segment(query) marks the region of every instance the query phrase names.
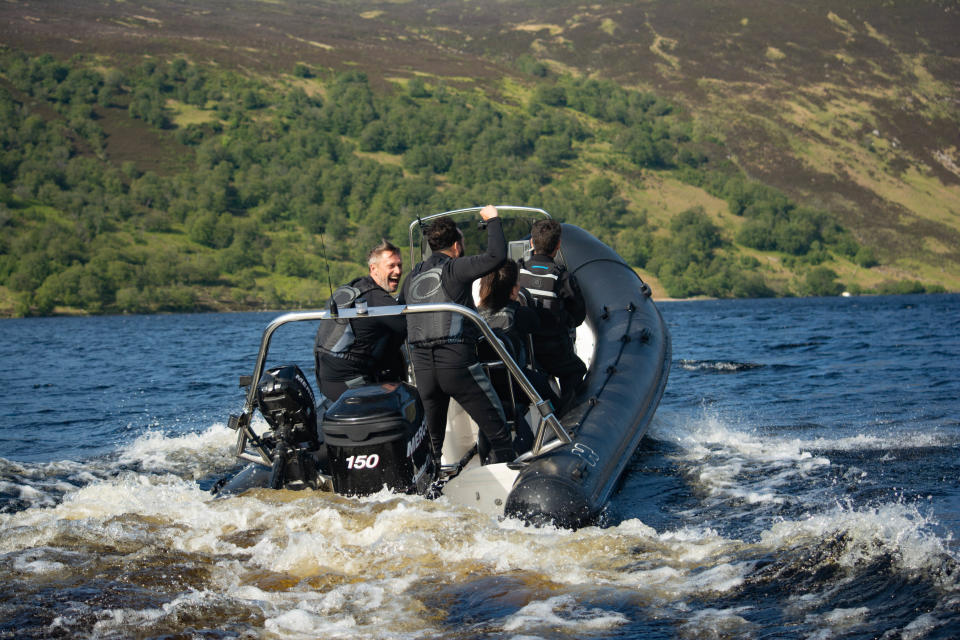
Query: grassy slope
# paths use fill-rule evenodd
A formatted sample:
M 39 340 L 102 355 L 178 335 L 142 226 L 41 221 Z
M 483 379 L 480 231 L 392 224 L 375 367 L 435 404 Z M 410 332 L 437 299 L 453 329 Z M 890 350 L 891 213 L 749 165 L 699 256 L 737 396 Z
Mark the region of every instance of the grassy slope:
M 876 248 L 884 265 L 870 270 L 835 264 L 842 280 L 870 287 L 889 278 L 914 278 L 960 291 L 960 90 L 960 6 L 943 0 L 812 0 L 771 3 L 760 0 L 655 0 L 586 5 L 562 0 L 373 2 L 369 0 L 331 2 L 208 0 L 184 12 L 184 5 L 160 0 L 108 3 L 74 0 L 68 17 L 54 4 L 4 3 L 0 8 L 0 42 L 28 50 L 64 55 L 90 53 L 133 62 L 143 55 L 179 55 L 266 75 L 289 71 L 295 61 L 335 68 L 360 68 L 383 85 L 417 74 L 515 103 L 523 97 L 513 63 L 521 54 L 531 54 L 559 70 L 613 78 L 625 85 L 656 91 L 684 104 L 695 117 L 700 135 L 717 137 L 747 174 L 781 188 L 799 201 L 833 210 L 861 241 Z M 662 173 L 619 178 L 632 205 L 662 227 L 670 216 L 698 203 L 731 232 L 741 221 L 727 213 L 723 203 Z M 139 168 L 159 171 L 176 157 L 144 153 L 142 129 L 125 119 L 109 129 L 108 155 L 113 161 L 134 160 Z M 779 267 L 777 257 L 755 253 L 774 279 L 789 280 L 793 275 Z M 172 104 L 183 121 L 204 115 Z
M 887 2 L 816 0 L 800 3 L 663 1 L 572 8 L 562 6 L 542 13 L 535 23 L 513 16 L 517 52 L 525 46 L 543 59 L 557 60 L 557 67 L 614 77 L 622 83 L 666 93 L 684 104 L 697 117 L 701 130 L 723 140 L 737 163 L 750 175 L 781 188 L 801 202 L 831 209 L 865 243 L 876 247 L 886 266 L 867 271 L 834 265 L 847 282 L 851 277 L 868 287 L 886 278 L 914 277 L 960 290 L 960 177 L 957 132 L 960 122 L 960 49 L 955 34 L 960 32 L 960 6 L 945 2 Z M 690 196 L 676 191 L 677 201 Z

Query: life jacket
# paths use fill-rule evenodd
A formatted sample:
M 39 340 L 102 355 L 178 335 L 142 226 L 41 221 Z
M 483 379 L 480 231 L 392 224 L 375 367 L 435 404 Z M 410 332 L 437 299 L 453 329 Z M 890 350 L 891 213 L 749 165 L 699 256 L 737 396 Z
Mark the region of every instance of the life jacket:
M 519 260 L 519 268 L 518 283 L 521 288 L 525 289 L 531 294 L 535 307 L 554 313 L 559 313 L 564 309 L 563 301 L 559 298 L 560 278 L 565 268 L 551 261 L 546 264 L 539 264 L 535 257 Z
M 465 332 L 463 316 L 449 312 L 412 314 L 407 317 L 408 342 L 415 347 L 428 347 L 445 344 L 467 343 L 476 337 Z M 405 293 L 406 303 L 411 304 L 453 302 L 464 303 L 452 299 L 443 287 L 442 276 L 443 269 L 451 258 L 441 253 L 437 253 L 438 259 L 428 268 L 424 268 L 426 262 L 419 263 L 410 276 L 410 283 Z
M 322 321 L 315 337 L 315 350 L 335 357 L 366 362 L 373 357 L 378 345 L 374 344 L 363 345 L 359 348 L 355 347 L 356 339 L 356 333 L 351 320 L 345 319 Z M 358 300 L 377 287 L 375 283 L 371 286 L 368 281 L 365 286 L 359 288 L 355 285 L 360 284 L 365 278 L 361 277 L 337 288 L 331 297 L 332 301 L 336 303 L 338 309 L 353 308 Z M 330 305 L 328 300 L 328 310 Z
M 522 338 L 516 333 L 516 307 L 509 304 L 494 312 L 484 308 L 479 309 L 480 314 L 498 337 L 503 341 L 511 355 L 521 368 L 526 366 L 526 348 Z

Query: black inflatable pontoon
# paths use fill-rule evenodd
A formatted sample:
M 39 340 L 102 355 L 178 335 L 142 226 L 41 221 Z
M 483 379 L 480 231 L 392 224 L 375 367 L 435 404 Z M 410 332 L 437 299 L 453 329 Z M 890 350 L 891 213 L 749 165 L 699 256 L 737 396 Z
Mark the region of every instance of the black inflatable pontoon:
M 593 520 L 609 499 L 624 469 L 650 424 L 665 387 L 671 360 L 671 346 L 669 334 L 661 316 L 650 298 L 650 289 L 614 251 L 587 232 L 566 223 L 563 227 L 562 254 L 568 270 L 574 274 L 584 295 L 587 306 L 587 322 L 595 337 L 595 349 L 589 369 L 575 403 L 562 419 L 563 426 L 572 435 L 572 441 L 531 460 L 520 472 L 505 504 L 505 513 L 535 523 L 553 522 L 561 526 L 576 527 Z

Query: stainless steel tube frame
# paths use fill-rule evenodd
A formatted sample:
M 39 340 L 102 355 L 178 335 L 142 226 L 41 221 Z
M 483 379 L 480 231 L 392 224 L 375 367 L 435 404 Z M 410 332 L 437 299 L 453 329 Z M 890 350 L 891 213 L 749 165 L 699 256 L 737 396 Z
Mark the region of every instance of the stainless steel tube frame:
M 280 326 L 295 322 L 316 321 L 443 312 L 456 313 L 469 319 L 475 324 L 496 352 L 532 403 L 536 406 L 541 416 L 540 423 L 531 455 L 535 456 L 540 452 L 548 425 L 562 443 L 570 443 L 571 438 L 554 414 L 549 402 L 542 398 L 498 338 L 478 313 L 464 306 L 452 303 L 429 303 L 372 307 L 362 312 L 355 308 L 341 310 L 337 316 L 331 316 L 329 310 L 287 313 L 273 320 L 264 330 L 257 359 L 241 416 L 237 419 L 238 437 L 236 456 L 246 460 L 272 466 L 272 459 L 268 451 L 259 446 L 255 446 L 259 457 L 245 452 L 247 440 L 257 440 L 249 425 L 255 407 L 256 389 L 257 383 L 263 374 L 272 336 Z
M 416 246 L 414 242 L 414 234 L 417 229 L 436 219 L 449 216 L 456 217 L 466 217 L 465 214 L 474 213 L 478 213 L 484 207 L 471 207 L 467 208 L 454 210 L 432 214 L 421 218 L 419 217 L 410 223 L 408 232 L 411 262 L 415 264 L 421 260 L 415 254 Z M 544 210 L 539 208 L 508 205 L 497 205 L 495 208 L 500 212 L 522 212 L 541 216 L 546 219 L 551 219 L 550 214 Z M 421 245 L 421 258 L 423 254 L 423 250 Z

